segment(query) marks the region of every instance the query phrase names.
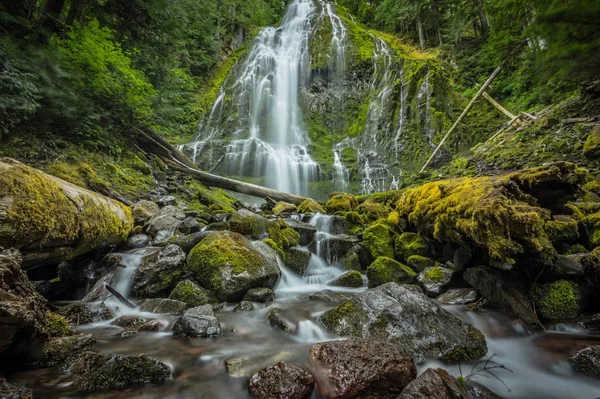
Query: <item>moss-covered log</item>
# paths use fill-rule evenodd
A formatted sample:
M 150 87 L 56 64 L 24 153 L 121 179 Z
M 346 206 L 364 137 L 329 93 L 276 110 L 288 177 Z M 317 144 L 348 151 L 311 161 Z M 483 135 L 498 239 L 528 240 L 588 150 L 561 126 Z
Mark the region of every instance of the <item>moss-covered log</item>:
M 8 158 L 0 158 L 0 246 L 18 248 L 23 255 L 23 267 L 27 269 L 68 259 L 104 246 L 124 242 L 133 227 L 133 220 L 130 209 L 121 203 L 94 192 L 79 187 Z

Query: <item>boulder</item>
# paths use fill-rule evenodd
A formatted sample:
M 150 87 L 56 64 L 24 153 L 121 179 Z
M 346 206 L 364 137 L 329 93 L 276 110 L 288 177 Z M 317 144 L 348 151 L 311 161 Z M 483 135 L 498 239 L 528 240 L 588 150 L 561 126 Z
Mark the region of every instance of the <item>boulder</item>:
M 172 206 L 176 206 L 177 202 L 175 197 L 171 195 L 169 195 L 158 198 L 156 202 L 161 207 Z
M 162 362 L 142 354 L 138 356 L 109 355 L 86 351 L 71 360 L 69 364 L 65 367 L 65 371 L 75 380 L 73 384 L 78 390 L 87 391 L 93 391 L 109 389 L 118 389 L 149 384 L 158 384 L 169 380 L 173 377 L 170 368 Z
M 310 396 L 314 388 L 314 376 L 302 368 L 292 365 L 287 364 L 283 361 L 266 368 L 258 372 L 251 377 L 249 383 L 249 393 L 255 399 L 304 399 Z
M 163 298 L 153 298 L 151 299 L 146 299 L 141 302 L 139 306 L 141 311 L 145 312 L 161 314 L 162 313 L 176 315 L 180 315 L 184 313 L 188 306 L 184 303 L 176 300 Z
M 149 319 L 139 316 L 133 316 L 129 315 L 129 316 L 125 315 L 118 318 L 111 322 L 111 325 L 121 327 L 125 329 L 132 330 L 138 330 L 136 329 L 149 321 Z
M 395 258 L 394 249 L 394 240 L 395 234 L 388 225 L 382 222 L 377 222 L 365 229 L 363 233 L 363 240 L 362 244 L 366 247 L 371 255 L 374 259 L 383 256 L 393 259 Z
M 177 230 L 182 233 L 187 234 L 195 233 L 200 231 L 201 227 L 200 223 L 194 218 L 192 217 L 187 217 L 178 225 Z
M 281 201 L 277 202 L 273 208 L 272 212 L 276 215 L 284 213 L 292 213 L 297 212 L 297 208 L 296 205 L 289 203 Z
M 366 272 L 368 280 L 368 287 L 373 288 L 389 282 L 399 283 L 399 284 L 412 282 L 416 276 L 415 272 L 407 266 L 390 258 L 383 256 L 379 257 L 368 267 Z
M 447 371 L 440 369 L 435 369 L 429 368 L 416 379 L 409 383 L 404 389 L 401 394 L 397 399 L 470 399 L 454 377 L 450 376 Z
M 344 235 L 326 235 L 320 240 L 316 249 L 316 253 L 331 263 L 337 262 L 338 260 L 343 259 L 348 252 L 350 252 L 359 241 L 359 239 L 354 236 Z
M 4 378 L 0 376 L 0 397 L 7 399 L 31 399 L 33 398 L 31 390 L 24 387 L 7 382 Z
M 600 346 L 593 346 L 581 350 L 569 359 L 569 361 L 574 370 L 590 377 L 600 378 Z
M 185 213 L 178 208 L 169 205 L 161 209 L 152 216 L 144 225 L 144 231 L 151 236 L 155 236 L 161 230 L 165 230 L 174 232 L 182 221 L 186 218 Z
M 559 255 L 550 269 L 551 274 L 559 278 L 577 278 L 585 276 L 584 266 L 582 263 L 583 259 L 588 255 L 584 253 L 579 254 L 563 255 Z
M 567 280 L 559 280 L 552 283 L 537 285 L 532 286 L 532 296 L 536 305 L 536 309 L 543 318 L 550 320 L 555 320 L 575 318 L 582 312 L 583 308 L 582 290 L 576 282 Z
M 234 307 L 233 312 L 246 312 L 254 310 L 254 306 L 252 303 L 252 302 L 247 301 L 243 301 Z
M 359 205 L 354 195 L 346 193 L 332 193 L 329 199 L 326 204 L 327 214 L 334 214 L 337 212 L 349 212 L 355 209 Z
M 158 231 L 155 235 L 153 240 L 152 245 L 158 247 L 162 247 L 166 246 L 175 235 L 175 231 L 170 229 L 163 229 Z
M 347 221 L 343 218 L 337 215 L 316 215 L 311 219 L 311 223 L 313 223 L 319 232 L 323 232 L 329 234 L 337 235 L 348 234 L 348 225 Z
M 132 291 L 137 297 L 149 298 L 165 296 L 174 288 L 182 274 L 186 259 L 186 255 L 180 247 L 174 244 L 170 244 L 160 251 L 156 251 L 145 257 L 142 263 L 136 271 L 133 278 Z
M 400 345 L 411 353 L 417 362 L 421 362 L 426 358 L 436 358 L 448 363 L 473 360 L 482 356 L 487 352 L 486 342 L 482 333 L 471 325 L 462 321 L 444 309 L 437 303 L 426 296 L 403 286 L 393 283 L 387 283 L 376 288 L 357 294 L 353 298 L 322 314 L 319 320 L 326 330 L 344 336 L 350 336 L 368 339 L 382 339 Z
M 434 297 L 440 294 L 445 287 L 450 283 L 455 272 L 451 269 L 439 266 L 427 268 L 417 276 L 417 280 L 424 289 L 427 295 L 431 297 Z
M 413 255 L 408 257 L 407 264 L 410 268 L 418 273 L 422 272 L 426 269 L 432 267 L 437 266 L 437 262 L 429 258 L 419 255 Z
M 464 272 L 463 277 L 466 282 L 481 293 L 482 296 L 493 306 L 501 311 L 518 317 L 526 323 L 530 325 L 537 325 L 538 321 L 537 317 L 530 303 L 524 287 L 516 281 L 509 280 L 504 273 L 487 267 L 478 267 L 468 269 Z
M 289 248 L 284 251 L 284 255 L 282 260 L 285 266 L 289 268 L 298 274 L 298 275 L 303 276 L 307 267 L 311 257 L 311 253 L 306 250 L 294 248 Z
M 189 307 L 195 307 L 204 305 L 210 302 L 215 302 L 214 298 L 209 291 L 198 285 L 190 280 L 185 280 L 178 283 L 171 293 L 168 299 L 179 301 L 185 303 Z
M 283 331 L 288 333 L 292 333 L 296 329 L 295 325 L 287 320 L 280 314 L 279 309 L 275 308 L 275 309 L 271 310 L 268 316 L 269 323 L 275 328 Z
M 308 246 L 314 239 L 315 235 L 317 231 L 317 228 L 311 224 L 292 219 L 284 219 L 285 223 L 291 228 L 299 233 L 300 237 L 299 245 L 304 246 Z
M 357 288 L 363 287 L 363 282 L 361 273 L 357 271 L 349 271 L 330 282 L 329 285 L 334 286 L 340 287 Z
M 430 257 L 430 249 L 428 243 L 423 237 L 416 233 L 409 232 L 405 232 L 397 237 L 394 243 L 395 248 L 396 258 L 407 261 L 410 256 L 417 255 L 425 257 Z
M 325 210 L 322 205 L 318 202 L 312 199 L 306 199 L 299 205 L 298 206 L 298 212 L 301 213 L 326 213 Z
M 275 299 L 275 295 L 272 289 L 263 287 L 253 288 L 247 291 L 244 296 L 243 300 L 252 302 L 265 303 L 273 301 Z
M 131 209 L 133 218 L 136 225 L 142 225 L 159 211 L 159 206 L 154 202 L 147 200 L 140 200 L 132 205 Z
M 417 375 L 415 364 L 407 351 L 392 343 L 368 339 L 351 338 L 343 341 L 331 341 L 319 343 L 312 346 L 309 353 L 309 357 L 316 381 L 317 392 L 321 397 L 336 399 L 361 397 L 366 398 L 395 399 L 402 391 Z
M 313 293 L 309 297 L 309 299 L 326 303 L 333 303 L 335 304 L 343 302 L 349 299 L 353 295 L 346 293 L 336 292 L 327 289 Z
M 444 293 L 440 295 L 437 299 L 440 303 L 444 304 L 453 305 L 462 305 L 469 304 L 475 302 L 479 299 L 479 295 L 476 290 L 468 288 L 457 288 L 455 289 L 450 289 Z
M 103 304 L 96 304 L 81 302 L 76 302 L 63 307 L 57 312 L 64 317 L 67 322 L 76 326 L 102 321 L 109 320 L 113 317 L 109 309 Z
M 222 332 L 220 324 L 213 311 L 210 305 L 201 306 L 189 309 L 179 318 L 173 327 L 173 332 L 177 335 L 184 335 L 188 337 L 209 337 L 221 335 Z
M 229 227 L 231 231 L 235 232 L 254 239 L 261 239 L 267 236 L 268 233 L 267 228 L 270 222 L 268 219 L 245 209 L 242 209 L 233 214 L 229 220 Z
M 126 249 L 136 249 L 141 248 L 148 247 L 151 245 L 152 241 L 151 237 L 145 234 L 138 234 L 131 236 L 127 241 L 126 245 Z
M 452 261 L 457 270 L 463 270 L 468 267 L 471 266 L 473 255 L 470 249 L 466 247 L 462 246 L 455 250 L 453 254 Z
M 203 231 L 181 236 L 175 237 L 170 240 L 170 243 L 177 245 L 187 254 L 200 242 L 204 239 L 209 232 L 207 231 Z
M 467 386 L 467 392 L 470 399 L 504 399 L 493 392 L 483 385 L 471 379 L 466 380 Z
M 187 258 L 186 270 L 204 287 L 210 290 L 219 300 L 233 302 L 240 301 L 249 289 L 259 287 L 274 288 L 280 276 L 281 272 L 277 264 L 276 252 L 267 245 L 260 241 L 252 243 L 243 236 L 237 233 L 226 231 L 209 233 L 189 254 Z
M 69 336 L 50 338 L 45 344 L 43 350 L 43 360 L 37 365 L 45 367 L 58 365 L 62 365 L 68 358 L 84 351 L 92 350 L 96 342 L 92 334 L 77 334 Z

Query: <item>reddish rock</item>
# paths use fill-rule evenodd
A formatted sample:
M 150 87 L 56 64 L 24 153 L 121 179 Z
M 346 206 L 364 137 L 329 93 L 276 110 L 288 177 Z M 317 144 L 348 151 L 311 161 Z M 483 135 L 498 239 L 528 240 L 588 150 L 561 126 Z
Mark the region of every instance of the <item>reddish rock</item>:
M 314 387 L 314 376 L 298 366 L 289 365 L 284 362 L 280 362 L 272 366 L 268 367 L 258 372 L 251 377 L 249 384 L 249 391 L 252 397 L 256 399 L 304 399 L 310 396 Z

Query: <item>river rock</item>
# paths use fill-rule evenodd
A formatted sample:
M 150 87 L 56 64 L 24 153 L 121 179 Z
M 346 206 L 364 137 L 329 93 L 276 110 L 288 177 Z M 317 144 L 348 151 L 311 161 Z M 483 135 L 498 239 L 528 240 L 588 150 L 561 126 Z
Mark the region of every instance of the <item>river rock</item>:
M 128 249 L 135 249 L 142 248 L 150 246 L 152 241 L 151 237 L 145 234 L 137 234 L 132 236 L 127 240 L 126 247 Z
M 284 318 L 280 313 L 279 309 L 275 308 L 269 313 L 268 318 L 270 324 L 275 328 L 283 331 L 288 333 L 292 333 L 296 328 L 294 324 Z
M 168 314 L 176 315 L 180 315 L 184 313 L 188 306 L 183 302 L 171 299 L 163 298 L 152 298 L 150 299 L 146 299 L 141 302 L 139 306 L 141 311 L 159 314 L 163 313 Z
M 380 256 L 368 267 L 366 273 L 368 280 L 368 287 L 373 288 L 386 283 L 392 282 L 401 284 L 406 283 L 411 283 L 417 274 L 407 266 L 393 259 L 384 256 Z
M 412 358 L 403 348 L 388 342 L 366 339 L 351 338 L 343 341 L 331 341 L 315 344 L 310 348 L 309 356 L 316 382 L 317 392 L 321 397 L 334 399 L 351 398 L 386 398 L 395 399 L 410 382 L 417 377 L 416 368 Z
M 251 377 L 249 383 L 249 392 L 252 397 L 256 399 L 304 399 L 310 396 L 314 388 L 314 376 L 302 368 L 292 365 L 287 364 L 283 361 L 266 368 L 258 372 Z
M 318 253 L 330 262 L 332 262 L 343 258 L 360 240 L 354 236 L 344 235 L 329 235 L 324 237 L 318 244 Z
M 168 229 L 162 229 L 157 232 L 152 243 L 152 245 L 158 247 L 162 247 L 166 246 L 175 235 L 175 231 Z
M 583 266 L 582 261 L 588 254 L 583 253 L 581 254 L 563 255 L 559 255 L 550 269 L 551 274 L 559 278 L 576 278 L 585 276 L 585 271 Z
M 137 330 L 137 328 L 146 323 L 149 320 L 140 316 L 122 316 L 111 322 L 111 325 L 117 326 L 126 329 L 133 330 Z
M 93 349 L 96 342 L 92 334 L 77 334 L 69 336 L 50 338 L 45 344 L 43 350 L 43 359 L 39 365 L 45 367 L 59 365 L 63 364 L 67 359 L 79 353 Z
M 113 317 L 109 309 L 103 304 L 96 304 L 81 302 L 77 302 L 68 305 L 60 309 L 58 313 L 65 317 L 66 321 L 76 326 L 102 321 L 108 320 Z
M 178 283 L 176 287 L 172 291 L 168 299 L 176 300 L 185 303 L 189 307 L 195 307 L 204 305 L 210 302 L 215 302 L 214 298 L 210 292 L 204 288 L 189 280 L 185 280 Z
M 576 282 L 569 280 L 559 280 L 554 282 L 540 285 L 535 284 L 531 290 L 533 299 L 540 316 L 546 319 L 551 320 L 571 319 L 576 317 L 583 311 L 585 299 L 583 294 L 585 289 Z
M 94 391 L 108 389 L 117 389 L 141 385 L 162 383 L 173 378 L 170 368 L 162 362 L 142 354 L 138 356 L 106 355 L 95 352 L 87 351 L 78 356 L 73 358 L 64 370 L 74 379 L 74 387 L 83 391 Z
M 590 377 L 600 378 L 600 346 L 592 346 L 579 351 L 573 356 L 569 360 L 574 370 Z
M 351 294 L 331 291 L 331 290 L 327 289 L 313 293 L 309 297 L 309 299 L 322 302 L 329 303 L 335 303 L 335 304 L 343 302 L 349 299 L 353 295 Z
M 357 271 L 348 271 L 340 276 L 329 283 L 332 286 L 354 288 L 359 288 L 363 287 L 363 282 L 361 273 Z
M 522 285 L 515 281 L 509 280 L 503 272 L 486 267 L 468 268 L 463 275 L 464 280 L 470 285 L 477 290 L 485 297 L 488 302 L 499 310 L 513 315 L 520 318 L 526 323 L 530 325 L 538 324 L 538 320 Z
M 267 232 L 270 221 L 262 216 L 245 209 L 241 209 L 232 215 L 228 222 L 230 230 L 232 231 L 254 239 L 261 239 L 267 236 Z
M 136 271 L 133 278 L 132 291 L 137 297 L 148 298 L 164 296 L 169 293 L 176 284 L 182 274 L 185 263 L 186 255 L 180 247 L 174 244 L 170 244 L 160 251 L 155 251 L 150 255 L 145 257 L 142 263 Z
M 184 335 L 188 337 L 210 337 L 220 335 L 222 332 L 220 324 L 213 311 L 210 305 L 201 306 L 189 309 L 179 318 L 173 327 L 173 332 L 177 335 Z
M 178 231 L 182 233 L 187 234 L 195 233 L 200 231 L 201 227 L 200 223 L 194 218 L 192 217 L 187 217 L 177 226 Z
M 240 234 L 228 231 L 210 232 L 188 255 L 186 269 L 202 286 L 208 289 L 221 301 L 237 302 L 241 300 L 249 289 L 259 287 L 274 288 L 281 274 L 277 261 L 276 251 L 261 241 L 250 242 Z
M 243 301 L 234 307 L 233 312 L 246 312 L 254 310 L 254 306 L 252 303 L 252 302 L 247 301 Z
M 502 397 L 496 394 L 489 389 L 483 385 L 471 379 L 467 379 L 467 392 L 470 398 L 471 399 L 502 399 Z
M 311 257 L 311 253 L 306 250 L 294 248 L 289 248 L 284 251 L 283 261 L 284 265 L 292 270 L 298 274 L 298 275 L 303 276 L 307 267 Z
M 171 195 L 167 195 L 169 196 L 165 196 L 158 198 L 156 202 L 157 202 L 160 207 L 172 206 L 176 206 L 177 202 L 175 197 Z
M 410 268 L 418 273 L 423 272 L 425 269 L 437 266 L 437 262 L 429 258 L 418 255 L 413 255 L 407 258 L 406 263 Z
M 350 336 L 371 339 L 383 339 L 401 346 L 410 352 L 419 363 L 426 358 L 437 358 L 449 363 L 472 360 L 485 355 L 487 348 L 484 336 L 479 330 L 457 318 L 445 310 L 437 303 L 426 296 L 394 283 L 388 283 L 358 294 L 351 299 L 324 313 L 318 320 L 328 331 L 344 336 Z
M 275 295 L 272 289 L 263 287 L 253 288 L 247 291 L 244 296 L 243 300 L 252 302 L 265 303 L 273 301 L 275 299 Z
M 285 223 L 300 234 L 300 240 L 299 245 L 304 246 L 308 246 L 314 239 L 315 235 L 317 231 L 316 227 L 308 223 L 302 222 L 297 220 L 289 219 L 284 219 Z
M 404 389 L 401 394 L 397 399 L 470 399 L 459 385 L 456 379 L 448 374 L 448 372 L 442 369 L 435 369 L 429 368 L 416 379 L 409 383 Z
M 428 296 L 433 297 L 439 295 L 442 291 L 450 282 L 455 272 L 451 269 L 439 266 L 427 268 L 418 275 L 417 279 L 425 291 Z
M 154 237 L 161 230 L 165 230 L 174 232 L 185 217 L 185 214 L 179 209 L 173 206 L 166 206 L 153 215 L 144 225 L 144 229 L 146 233 Z
M 479 295 L 476 290 L 468 288 L 457 288 L 455 289 L 450 289 L 444 293 L 440 295 L 437 299 L 440 303 L 444 304 L 453 305 L 460 305 L 469 304 L 475 302 L 479 299 Z
M 178 236 L 171 239 L 170 243 L 177 245 L 187 254 L 192 250 L 194 246 L 195 246 L 205 238 L 209 231 L 201 231 L 183 236 Z
M 24 387 L 7 382 L 4 378 L 0 376 L 0 397 L 7 399 L 32 399 L 32 391 Z
M 142 225 L 159 211 L 159 206 L 154 202 L 147 200 L 142 200 L 133 204 L 131 209 L 134 220 L 136 225 Z
M 296 205 L 289 203 L 281 201 L 276 203 L 272 210 L 273 214 L 277 215 L 287 213 L 292 213 L 297 212 L 297 208 Z

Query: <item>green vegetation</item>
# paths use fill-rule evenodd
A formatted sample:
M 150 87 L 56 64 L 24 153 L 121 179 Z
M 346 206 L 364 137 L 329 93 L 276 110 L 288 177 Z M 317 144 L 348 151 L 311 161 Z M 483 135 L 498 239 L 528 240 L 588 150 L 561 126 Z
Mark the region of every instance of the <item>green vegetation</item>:
M 75 331 L 70 327 L 68 323 L 63 316 L 47 310 L 45 314 L 45 325 L 43 331 L 50 337 L 60 337 L 69 336 L 75 334 Z
M 415 271 L 395 260 L 385 256 L 379 256 L 367 269 L 367 275 L 370 289 L 389 282 L 393 282 L 401 284 L 411 283 L 416 275 Z
M 581 299 L 578 285 L 572 281 L 564 280 L 560 280 L 552 283 L 533 287 L 533 295 L 539 314 L 546 319 L 554 320 L 572 318 L 577 316 L 581 310 Z
M 205 291 L 200 287 L 193 282 L 189 280 L 185 280 L 178 283 L 177 285 L 170 294 L 169 299 L 177 300 L 186 304 L 190 307 L 202 306 L 209 303 L 210 299 Z
M 394 238 L 395 234 L 386 223 L 382 221 L 378 221 L 364 230 L 363 237 L 363 244 L 369 251 L 374 259 L 383 256 L 394 259 Z

